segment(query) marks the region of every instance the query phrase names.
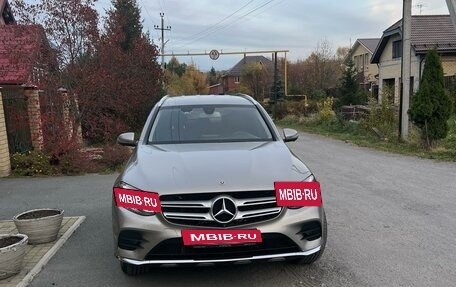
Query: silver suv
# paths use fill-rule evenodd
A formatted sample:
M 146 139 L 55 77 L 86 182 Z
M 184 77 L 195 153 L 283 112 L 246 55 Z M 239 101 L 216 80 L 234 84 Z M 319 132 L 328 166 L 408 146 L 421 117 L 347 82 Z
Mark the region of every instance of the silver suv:
M 262 106 L 247 95 L 205 95 L 198 96 L 163 97 L 152 110 L 138 141 L 132 133 L 123 133 L 118 138 L 118 144 L 135 147 L 132 156 L 115 182 L 112 205 L 113 231 L 116 257 L 120 260 L 122 270 L 129 275 L 136 275 L 143 272 L 146 265 L 157 265 L 161 266 L 185 264 L 206 266 L 221 263 L 242 263 L 254 261 L 274 261 L 285 260 L 306 264 L 312 263 L 320 257 L 325 248 L 327 233 L 325 213 L 322 206 L 278 206 L 274 182 L 314 182 L 315 178 L 307 166 L 290 151 L 285 143 L 298 139 L 298 133 L 291 129 L 284 129 L 283 138 Z M 141 196 L 153 196 L 159 203 L 158 207 L 142 208 L 134 205 L 134 194 L 129 202 L 127 192 L 135 192 Z M 118 198 L 116 192 L 126 192 Z M 128 205 L 119 204 L 128 200 Z

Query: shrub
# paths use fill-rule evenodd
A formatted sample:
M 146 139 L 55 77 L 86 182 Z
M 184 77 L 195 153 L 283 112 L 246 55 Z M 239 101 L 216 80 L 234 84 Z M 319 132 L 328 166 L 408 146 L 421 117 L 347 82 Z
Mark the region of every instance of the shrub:
M 50 163 L 50 157 L 44 153 L 39 151 L 29 151 L 24 153 L 16 153 L 11 156 L 11 162 L 12 170 L 13 174 L 23 176 L 49 175 L 53 174 L 54 172 L 53 168 Z
M 397 121 L 398 117 L 395 106 L 392 102 L 392 97 L 390 96 L 391 90 L 385 89 L 382 94 L 382 101 L 379 105 L 373 97 L 369 98 L 368 105 L 370 109 L 369 116 L 361 122 L 361 126 L 369 132 L 374 132 L 380 137 L 384 139 L 389 139 L 393 138 L 397 135 L 398 123 Z
M 453 114 L 456 115 L 456 91 L 454 90 L 450 90 L 452 91 L 449 91 L 447 95 L 448 95 L 448 96 L 452 101 L 453 105 L 451 106 L 453 106 L 452 111 L 453 109 Z
M 327 98 L 317 102 L 318 112 L 318 118 L 319 118 L 321 122 L 329 122 L 333 119 L 334 119 L 335 114 L 333 110 L 334 100 L 335 99 L 331 97 L 327 97 Z
M 131 150 L 129 148 L 117 145 L 113 145 L 115 146 L 104 146 L 103 149 L 103 155 L 101 159 L 100 158 L 100 163 L 106 168 L 109 170 L 115 171 L 120 169 L 126 162 L 129 158 L 131 154 Z
M 56 168 L 58 173 L 68 175 L 75 175 L 95 172 L 98 171 L 98 167 L 95 162 L 91 160 L 88 156 L 79 149 L 72 149 L 60 155 L 57 163 L 56 161 Z
M 303 100 L 299 101 L 291 100 L 287 100 L 283 101 L 278 101 L 275 107 L 276 109 L 275 119 L 281 119 L 289 115 L 295 115 L 299 117 L 308 116 L 318 111 L 317 101 L 309 100 Z M 274 115 L 274 105 L 269 103 L 264 107 L 268 112 Z

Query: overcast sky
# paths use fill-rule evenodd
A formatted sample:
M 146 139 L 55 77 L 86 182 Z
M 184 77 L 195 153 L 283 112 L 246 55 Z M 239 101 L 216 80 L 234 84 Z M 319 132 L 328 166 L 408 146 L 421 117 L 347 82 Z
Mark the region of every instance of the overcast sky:
M 171 31 L 165 31 L 165 40 L 169 40 L 165 47 L 165 53 L 195 53 L 208 52 L 213 49 L 226 52 L 265 50 L 291 50 L 287 57 L 291 60 L 304 59 L 316 48 L 319 41 L 327 39 L 335 50 L 338 46 L 348 46 L 358 38 L 368 38 L 381 37 L 383 31 L 402 17 L 402 0 L 396 0 L 239 0 L 235 1 L 219 0 L 137 0 L 141 10 L 145 30 L 149 30 L 155 43 L 159 44 L 160 32 L 154 29 L 154 25 L 160 25 L 160 12 L 165 13 L 165 26 L 171 26 Z M 241 55 L 221 55 L 217 61 L 213 61 L 208 56 L 178 57 L 179 61 L 184 62 L 193 61 L 201 70 L 209 70 L 213 65 L 216 70 L 228 69 L 243 57 Z M 413 0 L 413 14 L 420 14 L 419 4 L 421 6 L 421 14 L 448 14 L 445 0 Z M 110 7 L 111 0 L 100 0 L 96 2 L 97 9 L 101 12 Z

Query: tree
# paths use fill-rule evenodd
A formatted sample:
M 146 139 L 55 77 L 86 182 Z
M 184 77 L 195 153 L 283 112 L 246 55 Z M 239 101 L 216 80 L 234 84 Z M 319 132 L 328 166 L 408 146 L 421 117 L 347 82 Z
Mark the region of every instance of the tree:
M 211 86 L 217 84 L 219 80 L 217 73 L 214 67 L 211 67 L 211 69 L 208 74 L 207 78 L 208 80 L 208 84 Z
M 180 77 L 184 74 L 187 68 L 187 65 L 184 63 L 180 64 L 176 57 L 173 56 L 168 63 L 166 67 L 167 70 L 179 76 Z
M 96 46 L 97 52 L 91 61 L 85 75 L 79 77 L 80 87 L 85 90 L 85 95 L 80 104 L 81 110 L 84 114 L 83 127 L 86 136 L 93 142 L 105 142 L 114 140 L 118 133 L 129 130 L 140 131 L 150 110 L 162 95 L 161 88 L 162 70 L 157 62 L 158 50 L 146 34 L 141 34 L 139 38 L 134 38 L 128 51 L 122 45 L 125 39 L 123 22 L 115 20 L 120 18 L 117 10 L 113 9 L 108 14 L 109 29 L 102 35 Z
M 330 89 L 335 89 L 343 72 L 342 65 L 347 48 L 339 47 L 335 54 L 329 42 L 327 39 L 319 42 L 315 50 L 304 60 L 298 60 L 294 63 L 290 63 L 288 66 L 288 94 L 304 94 L 313 98 L 314 95 L 321 95 L 326 93 Z
M 186 67 L 185 73 L 183 73 L 181 77 L 177 74 L 167 70 L 167 81 L 166 79 L 167 87 L 167 93 L 170 95 L 184 95 L 203 94 L 207 94 L 208 90 L 207 81 L 207 75 L 204 73 L 198 70 L 194 64 L 190 64 L 190 65 Z
M 129 130 L 140 131 L 151 108 L 161 95 L 161 69 L 157 62 L 158 50 L 147 35 L 143 33 L 136 1 L 113 1 L 117 6 L 108 11 L 104 24 L 104 32 L 100 33 L 98 27 L 98 15 L 93 6 L 94 0 L 41 0 L 36 4 L 27 4 L 22 0 L 16 0 L 16 9 L 23 23 L 42 23 L 50 40 L 55 45 L 59 61 L 57 74 L 46 73 L 48 86 L 41 87 L 48 93 L 56 90 L 60 86 L 66 88 L 74 103 L 78 101 L 79 107 L 74 106 L 71 110 L 74 119 L 73 130 L 75 134 L 81 125 L 84 137 L 92 143 L 104 143 L 114 140 L 118 133 Z M 131 12 L 132 16 L 126 17 L 125 9 Z M 126 9 L 130 5 L 134 10 Z
M 44 73 L 42 81 L 41 89 L 45 90 L 48 95 L 56 92 L 59 87 L 63 87 L 69 90 L 73 96 L 69 98 L 71 106 L 73 126 L 73 133 L 71 142 L 77 142 L 75 138 L 81 122 L 82 115 L 79 109 L 76 109 L 77 103 L 75 92 L 77 89 L 79 98 L 83 99 L 86 94 L 83 86 L 80 85 L 78 78 L 81 75 L 87 75 L 87 68 L 91 58 L 96 54 L 96 44 L 99 38 L 98 21 L 98 14 L 94 7 L 94 0 L 69 0 L 65 1 L 55 0 L 41 0 L 33 4 L 29 4 L 22 0 L 15 0 L 11 3 L 20 24 L 37 24 L 42 25 L 53 48 L 53 52 L 48 54 L 47 62 L 52 64 L 53 68 Z M 55 121 L 55 116 L 43 115 L 49 121 Z M 58 134 L 52 134 L 53 138 L 66 138 Z M 58 99 L 54 98 L 53 105 L 58 106 Z M 58 128 L 53 131 L 59 133 Z M 50 123 L 54 125 L 57 123 Z
M 241 74 L 241 85 L 247 89 L 254 99 L 262 101 L 264 97 L 265 90 L 268 90 L 269 86 L 268 84 L 269 80 L 269 74 L 266 67 L 260 62 L 255 63 L 247 64 L 243 67 Z
M 49 40 L 56 48 L 59 64 L 61 68 L 74 64 L 80 59 L 85 56 L 93 54 L 94 49 L 93 45 L 99 35 L 97 24 L 98 22 L 98 14 L 94 8 L 94 0 L 68 0 L 64 1 L 54 0 L 42 0 L 35 4 L 29 4 L 22 0 L 13 0 L 12 5 L 20 23 L 25 24 L 38 24 L 43 26 Z
M 411 119 L 422 131 L 422 136 L 428 149 L 430 148 L 435 140 L 441 139 L 446 137 L 449 129 L 447 122 L 451 114 L 452 108 L 451 100 L 445 92 L 444 87 L 444 76 L 441 61 L 436 49 L 431 49 L 427 54 L 425 60 L 425 64 L 419 90 L 412 99 L 409 112 Z
M 359 87 L 358 80 L 358 74 L 355 68 L 354 61 L 350 60 L 347 65 L 346 69 L 343 73 L 341 80 L 340 95 L 338 106 L 349 105 L 355 105 L 361 103 L 361 98 L 360 94 L 361 94 Z
M 143 28 L 141 18 L 140 9 L 136 1 L 137 0 L 112 0 L 113 9 L 108 12 L 108 19 L 107 23 L 108 29 L 115 29 L 115 27 L 120 26 L 122 31 L 123 38 L 121 42 L 121 46 L 124 51 L 128 51 L 132 49 L 135 41 L 141 37 Z

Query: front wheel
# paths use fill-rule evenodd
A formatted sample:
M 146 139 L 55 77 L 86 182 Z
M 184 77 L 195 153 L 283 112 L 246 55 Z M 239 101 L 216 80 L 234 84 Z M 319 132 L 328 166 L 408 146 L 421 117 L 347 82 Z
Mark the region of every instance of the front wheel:
M 323 253 L 325 249 L 327 238 L 327 226 L 326 215 L 324 211 L 323 210 L 322 229 L 321 246 L 319 251 L 313 254 L 306 256 L 301 256 L 296 258 L 296 257 L 289 260 L 289 262 L 296 264 L 305 264 L 305 265 L 314 263 L 314 262 L 320 258 Z
M 145 271 L 145 266 L 140 265 L 136 265 L 124 262 L 120 262 L 120 265 L 122 270 L 126 275 L 131 276 L 135 276 L 143 274 Z

